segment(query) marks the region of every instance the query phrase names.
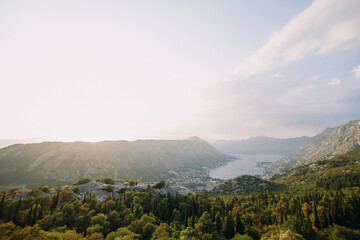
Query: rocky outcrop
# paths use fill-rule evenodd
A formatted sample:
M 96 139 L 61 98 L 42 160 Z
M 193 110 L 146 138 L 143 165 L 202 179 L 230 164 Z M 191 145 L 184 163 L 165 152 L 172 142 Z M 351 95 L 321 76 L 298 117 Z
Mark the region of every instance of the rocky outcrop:
M 296 161 L 296 165 L 305 165 L 309 163 L 319 161 L 319 160 L 330 159 L 333 157 L 343 154 L 360 147 L 360 120 L 355 120 L 339 126 L 335 128 L 330 128 L 325 130 L 320 134 L 316 136 L 310 141 L 303 146 L 292 158 Z

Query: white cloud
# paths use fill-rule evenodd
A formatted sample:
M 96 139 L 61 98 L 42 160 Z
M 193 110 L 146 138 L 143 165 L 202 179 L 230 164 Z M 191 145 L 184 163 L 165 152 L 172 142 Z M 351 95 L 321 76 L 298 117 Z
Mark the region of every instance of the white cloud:
M 341 85 L 342 81 L 341 80 L 336 78 L 332 78 L 330 82 L 328 82 L 328 85 L 332 87 L 335 86 Z
M 275 67 L 283 66 L 301 59 L 309 54 L 323 54 L 328 52 L 348 50 L 360 44 L 360 15 L 357 13 L 360 8 L 360 1 L 354 0 L 346 0 L 342 1 L 332 0 L 316 0 L 312 5 L 293 19 L 279 31 L 275 32 L 264 46 L 248 58 L 243 64 L 239 65 L 235 72 L 236 75 L 244 76 L 248 76 L 264 72 L 272 69 Z
M 352 72 L 353 72 L 355 77 L 360 77 L 360 65 L 358 66 L 353 68 Z

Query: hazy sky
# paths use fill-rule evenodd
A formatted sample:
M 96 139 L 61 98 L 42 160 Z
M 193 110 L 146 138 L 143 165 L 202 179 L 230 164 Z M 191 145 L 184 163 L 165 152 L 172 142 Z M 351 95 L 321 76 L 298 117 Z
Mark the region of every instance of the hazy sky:
M 331 127 L 360 117 L 360 0 L 277 1 L 185 0 L 178 1 L 158 0 L 98 1 L 80 0 L 36 1 L 0 0 L 0 138 L 23 138 L 48 136 L 62 140 L 89 140 L 153 138 L 180 138 L 197 135 L 206 139 L 236 139 L 262 135 L 281 137 L 290 137 L 315 134 L 327 127 Z

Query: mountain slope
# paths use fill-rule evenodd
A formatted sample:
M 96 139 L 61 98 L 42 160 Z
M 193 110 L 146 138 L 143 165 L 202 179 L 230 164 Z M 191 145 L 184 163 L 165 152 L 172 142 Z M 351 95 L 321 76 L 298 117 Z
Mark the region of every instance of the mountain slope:
M 320 134 L 316 136 L 302 147 L 299 150 L 293 157 L 297 165 L 303 165 L 320 160 L 327 159 L 331 158 L 335 156 L 340 155 L 360 147 L 360 120 L 354 120 L 335 128 L 331 129 L 326 129 Z
M 312 138 L 304 136 L 303 137 L 291 138 L 283 139 L 285 138 L 275 138 L 263 136 L 259 137 L 253 137 L 248 139 L 238 140 L 219 140 L 213 143 L 212 145 L 221 151 L 226 153 L 239 154 L 243 153 L 258 154 L 273 154 L 290 155 L 294 154 L 297 150 Z
M 309 189 L 322 188 L 328 190 L 335 190 L 346 187 L 353 187 L 360 186 L 360 148 L 328 160 L 323 160 L 308 164 L 303 166 L 299 166 L 277 175 L 274 176 L 270 179 L 280 184 L 285 184 L 294 190 Z
M 170 175 L 169 171 L 180 171 L 190 168 L 196 169 L 216 163 L 227 161 L 230 157 L 220 152 L 203 140 L 196 137 L 185 140 L 139 140 L 131 142 L 125 141 L 108 141 L 95 143 L 81 142 L 73 142 L 69 143 L 57 142 L 48 142 L 36 144 L 19 144 L 0 149 L 0 179 L 1 185 L 12 184 L 25 184 L 28 186 L 37 186 L 43 184 L 65 184 L 72 183 L 78 179 L 84 177 L 88 177 L 95 178 L 105 176 L 114 177 L 116 169 L 118 178 L 129 178 L 142 179 L 146 181 L 155 181 L 166 178 Z
M 276 191 L 281 189 L 283 187 L 279 184 L 266 180 L 264 180 L 258 177 L 250 175 L 243 175 L 232 179 L 226 180 L 220 183 L 214 187 L 210 192 L 214 194 L 229 195 L 237 195 L 255 193 L 262 193 Z

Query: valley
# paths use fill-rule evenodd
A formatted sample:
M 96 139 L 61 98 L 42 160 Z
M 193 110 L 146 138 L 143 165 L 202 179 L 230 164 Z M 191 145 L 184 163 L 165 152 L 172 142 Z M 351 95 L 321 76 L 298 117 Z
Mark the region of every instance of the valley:
M 33 144 L 17 144 L 0 149 L 0 178 L 3 190 L 0 205 L 0 235 L 16 239 L 29 235 L 31 240 L 40 238 L 49 239 L 138 239 L 214 239 L 218 240 L 233 239 L 259 239 L 263 240 L 280 239 L 360 239 L 360 150 L 359 145 L 360 121 L 352 121 L 333 129 L 328 129 L 307 141 L 291 155 L 262 153 L 250 154 L 224 154 L 200 138 L 194 137 L 184 140 L 140 140 L 132 142 L 122 141 L 91 143 L 79 142 L 71 143 L 49 142 Z M 276 238 L 280 235 L 289 238 Z

